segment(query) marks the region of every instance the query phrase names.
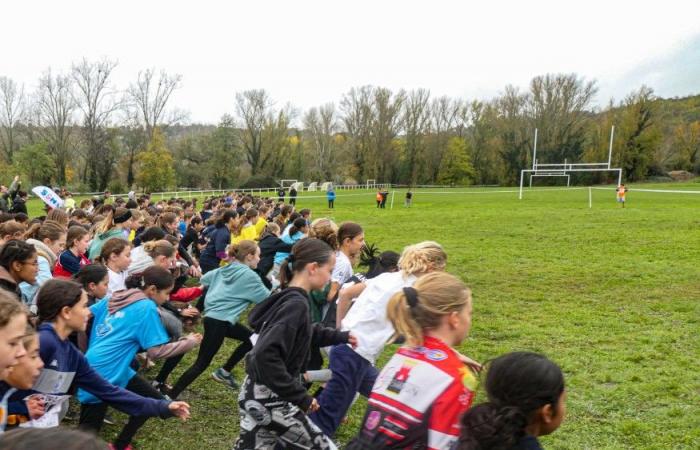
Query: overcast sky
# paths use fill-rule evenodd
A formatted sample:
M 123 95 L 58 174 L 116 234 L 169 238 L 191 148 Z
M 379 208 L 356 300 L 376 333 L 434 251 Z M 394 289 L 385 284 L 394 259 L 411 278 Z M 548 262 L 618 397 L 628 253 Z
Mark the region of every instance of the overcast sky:
M 446 95 L 471 99 L 487 99 L 499 93 L 508 83 L 525 88 L 534 75 L 569 71 L 597 81 L 600 91 L 596 102 L 604 104 L 611 96 L 617 99 L 646 82 L 662 97 L 700 94 L 700 1 L 639 2 L 590 1 L 381 1 L 209 1 L 43 1 L 23 0 L 4 3 L 0 28 L 0 74 L 25 84 L 25 89 L 34 90 L 38 76 L 49 66 L 58 71 L 69 69 L 72 61 L 105 57 L 118 60 L 113 84 L 125 89 L 141 69 L 152 67 L 183 75 L 182 86 L 173 97 L 172 105 L 189 111 L 191 122 L 216 123 L 222 114 L 233 111 L 235 91 L 264 87 L 281 107 L 286 101 L 302 109 L 330 102 L 336 102 L 352 87 L 369 84 L 398 89 L 428 88 L 433 96 Z

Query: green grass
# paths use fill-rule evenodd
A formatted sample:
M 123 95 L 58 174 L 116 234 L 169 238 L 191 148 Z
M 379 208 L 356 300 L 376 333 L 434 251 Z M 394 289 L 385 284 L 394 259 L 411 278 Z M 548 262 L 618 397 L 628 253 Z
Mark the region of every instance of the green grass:
M 310 207 L 315 217 L 329 216 L 339 222 L 349 219 L 363 224 L 368 242 L 377 243 L 381 249 L 401 250 L 407 244 L 429 239 L 442 243 L 449 254 L 448 270 L 466 280 L 474 292 L 473 329 L 460 350 L 479 361 L 486 361 L 502 353 L 517 350 L 542 351 L 562 366 L 568 385 L 568 415 L 559 431 L 542 439 L 546 449 L 693 449 L 700 444 L 700 269 L 700 195 L 635 192 L 632 185 L 625 210 L 616 205 L 613 191 L 593 190 L 593 208 L 588 209 L 588 190 L 528 190 L 521 202 L 514 193 L 498 193 L 499 188 L 464 190 L 473 194 L 436 194 L 424 189 L 415 193 L 413 209 L 403 209 L 403 191 L 397 193 L 393 211 L 375 209 L 373 193 L 346 197 L 339 191 L 335 210 L 327 211 L 324 199 L 300 199 L 297 207 Z M 137 437 L 139 449 L 230 449 L 238 431 L 237 394 L 212 381 L 207 372 L 181 396 L 192 404 L 193 417 L 188 423 L 151 419 Z M 359 400 L 351 411 L 349 423 L 340 429 L 337 439 L 344 444 L 358 429 L 365 403 Z M 236 342 L 226 342 L 209 371 L 221 365 Z M 170 380 L 174 382 L 196 355 L 189 354 Z M 670 189 L 700 189 L 700 184 L 652 186 Z M 109 440 L 120 428 L 116 426 L 106 426 L 103 435 Z M 396 349 L 389 346 L 381 363 Z M 242 366 L 235 371 L 242 380 Z M 476 402 L 485 400 L 481 392 Z

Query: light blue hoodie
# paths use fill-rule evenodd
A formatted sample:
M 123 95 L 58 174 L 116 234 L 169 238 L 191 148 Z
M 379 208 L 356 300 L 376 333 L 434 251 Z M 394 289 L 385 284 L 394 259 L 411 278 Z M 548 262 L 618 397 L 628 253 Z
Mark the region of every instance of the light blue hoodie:
M 233 262 L 225 266 L 206 273 L 201 279 L 201 284 L 208 287 L 205 303 L 204 316 L 218 320 L 227 321 L 233 324 L 237 323 L 240 314 L 251 304 L 260 302 L 269 296 L 270 292 L 263 284 L 259 275 L 247 266 L 239 262 Z

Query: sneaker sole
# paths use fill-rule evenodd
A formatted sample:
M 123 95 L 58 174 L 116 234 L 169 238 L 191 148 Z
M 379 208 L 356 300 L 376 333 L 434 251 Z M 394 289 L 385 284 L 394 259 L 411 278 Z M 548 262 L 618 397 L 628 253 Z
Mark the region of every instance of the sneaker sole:
M 214 380 L 215 381 L 228 387 L 233 390 L 238 390 L 239 386 L 236 385 L 235 387 L 233 386 L 225 379 L 218 377 L 215 372 L 211 375 Z

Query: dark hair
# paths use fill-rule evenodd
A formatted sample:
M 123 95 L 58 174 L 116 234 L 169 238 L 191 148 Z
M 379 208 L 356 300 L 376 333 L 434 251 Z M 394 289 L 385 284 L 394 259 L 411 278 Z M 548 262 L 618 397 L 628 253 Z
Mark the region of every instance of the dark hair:
M 238 213 L 234 210 L 226 210 L 218 219 L 216 222 L 215 227 L 217 228 L 221 228 L 225 226 L 230 220 L 235 218 L 238 217 Z
M 100 264 L 88 264 L 90 265 L 83 266 L 73 277 L 74 280 L 79 283 L 87 290 L 89 284 L 94 283 L 96 284 L 100 282 L 106 277 L 108 276 L 108 269 L 104 265 Z
M 293 221 L 293 223 L 289 230 L 289 236 L 291 237 L 298 232 L 304 227 L 308 226 L 306 220 L 300 217 Z
M 4 433 L 0 448 L 18 450 L 30 450 L 50 448 L 59 448 L 63 450 L 106 450 L 110 447 L 95 435 L 76 430 L 56 427 L 54 428 L 18 428 L 9 433 Z
M 71 226 L 68 230 L 66 242 L 66 249 L 70 249 L 76 241 L 78 241 L 88 234 L 88 232 L 83 226 L 77 225 L 75 226 Z
M 293 246 L 289 257 L 284 260 L 281 265 L 279 278 L 282 287 L 285 288 L 295 273 L 300 273 L 308 264 L 316 262 L 320 265 L 327 263 L 335 253 L 333 249 L 325 242 L 321 240 L 313 238 L 305 238 L 300 240 Z
M 251 219 L 258 216 L 259 214 L 258 210 L 256 208 L 252 207 L 248 209 L 245 214 L 246 219 L 250 220 Z
M 32 245 L 20 240 L 9 240 L 0 250 L 0 265 L 9 271 L 12 263 L 17 261 L 21 262 L 25 262 L 31 258 L 36 252 L 36 248 Z
M 383 273 L 397 271 L 398 269 L 398 263 L 400 256 L 397 252 L 391 251 L 386 251 L 379 254 L 379 249 L 373 244 L 363 247 L 360 257 L 360 265 L 368 267 L 368 270 L 365 275 L 365 279 L 371 279 Z
M 10 213 L 6 212 L 0 212 L 0 224 L 3 223 L 10 221 L 14 219 L 14 215 Z
M 170 271 L 160 266 L 149 266 L 140 274 L 132 275 L 126 280 L 125 284 L 128 289 L 143 289 L 149 286 L 155 286 L 157 290 L 161 290 L 169 288 L 174 285 L 174 278 Z
M 177 222 L 178 218 L 177 214 L 173 212 L 166 212 L 162 214 L 159 216 L 157 223 L 159 226 L 163 227 L 167 224 L 171 224 Z
M 500 356 L 489 363 L 485 386 L 489 401 L 473 407 L 463 415 L 461 422 L 460 450 L 479 450 L 483 449 L 506 450 L 511 449 L 525 433 L 525 428 L 529 423 L 531 414 L 540 407 L 551 404 L 555 410 L 559 399 L 565 388 L 562 371 L 556 364 L 542 355 L 529 352 L 514 352 Z
M 73 209 L 70 215 L 71 218 L 82 219 L 86 219 L 87 217 L 87 213 L 82 209 Z
M 196 216 L 193 216 L 190 222 L 190 227 L 194 227 L 197 224 L 203 223 L 202 219 L 200 216 L 194 215 Z
M 47 322 L 55 319 L 59 315 L 62 308 L 75 306 L 80 300 L 82 295 L 83 289 L 81 285 L 74 281 L 56 278 L 46 281 L 39 290 L 36 299 L 39 322 Z
M 161 228 L 156 226 L 148 228 L 139 235 L 139 238 L 142 243 L 164 239 L 166 232 Z
M 352 222 L 345 222 L 340 225 L 338 232 L 338 242 L 341 247 L 346 239 L 353 239 L 358 236 L 364 233 L 363 229 L 359 224 Z
M 304 208 L 299 212 L 302 217 L 311 213 L 311 210 L 307 208 Z
M 21 223 L 24 223 L 28 221 L 29 217 L 27 214 L 19 212 L 21 213 L 15 213 L 14 218 L 15 220 Z

